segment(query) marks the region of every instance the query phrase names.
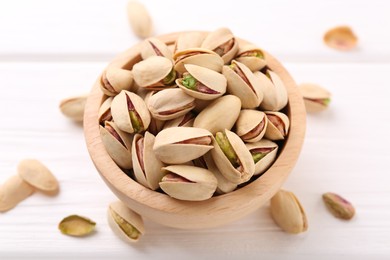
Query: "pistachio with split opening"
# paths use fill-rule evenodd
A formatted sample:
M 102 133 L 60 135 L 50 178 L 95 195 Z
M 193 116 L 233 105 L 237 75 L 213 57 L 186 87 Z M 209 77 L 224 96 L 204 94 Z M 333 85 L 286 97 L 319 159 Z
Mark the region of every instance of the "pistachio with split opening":
M 173 57 L 175 66 L 173 67 L 177 72 L 182 73 L 186 72 L 184 65 L 187 64 L 193 64 L 219 72 L 221 72 L 224 61 L 219 55 L 212 51 L 207 49 L 201 48 L 191 48 L 180 51 L 176 52 Z
M 322 197 L 325 204 L 329 210 L 335 217 L 347 220 L 351 219 L 355 214 L 355 210 L 352 204 L 348 201 L 342 197 L 334 193 L 328 192 L 324 194 L 323 193 Z
M 244 142 L 256 142 L 263 138 L 267 128 L 268 122 L 267 118 L 264 112 L 260 111 L 247 109 L 242 109 L 236 123 L 236 132 Z
M 111 106 L 111 102 L 112 104 L 113 97 L 108 97 L 101 105 L 99 109 L 98 116 L 98 120 L 101 125 L 104 125 L 104 122 L 107 121 L 112 121 Z
M 299 84 L 299 89 L 304 101 L 307 113 L 308 112 L 313 112 L 313 113 L 322 111 L 324 110 L 328 107 L 331 100 L 331 96 L 330 92 L 318 85 L 309 83 L 304 83 L 300 85 Z
M 265 113 L 267 117 L 268 121 L 268 123 L 265 135 L 266 138 L 272 140 L 281 140 L 285 139 L 288 133 L 289 129 L 289 118 L 285 114 L 280 112 L 276 112 L 266 111 Z
M 254 74 L 257 79 L 259 87 L 262 92 L 264 96 L 262 101 L 260 105 L 260 109 L 265 110 L 274 111 L 278 111 L 284 108 L 288 102 L 288 96 L 287 91 L 283 82 L 279 76 L 274 72 L 268 69 L 267 69 L 265 75 L 261 72 L 255 72 Z
M 209 33 L 202 43 L 201 47 L 211 50 L 215 52 L 220 56 L 221 56 L 225 64 L 228 64 L 235 56 L 238 50 L 238 43 L 233 34 L 228 28 L 221 28 Z
M 254 161 L 255 165 L 255 170 L 254 175 L 259 175 L 263 173 L 272 165 L 276 158 L 278 150 L 278 145 L 275 143 L 269 140 L 265 139 L 261 139 L 260 141 L 252 143 L 247 143 L 246 146 L 250 152 Z
M 133 85 L 133 75 L 131 71 L 124 69 L 112 67 L 108 67 L 104 73 L 102 74 L 100 87 L 103 93 L 107 95 L 108 96 L 114 96 L 121 92 L 123 90 L 131 90 Z
M 164 129 L 172 127 L 192 127 L 195 118 L 195 114 L 193 112 L 189 112 L 186 114 L 171 120 L 167 121 L 166 120 L 163 128 L 165 128 Z
M 237 55 L 235 59 L 239 62 L 243 63 L 245 65 L 252 71 L 258 71 L 264 68 L 267 64 L 264 52 L 259 48 L 253 45 L 249 44 L 248 44 L 241 47 L 240 45 Z
M 144 45 L 141 51 L 141 55 L 142 59 L 146 60 L 148 58 L 152 56 L 162 56 L 172 61 L 173 55 L 171 51 L 166 44 L 157 38 L 149 38 L 144 41 Z

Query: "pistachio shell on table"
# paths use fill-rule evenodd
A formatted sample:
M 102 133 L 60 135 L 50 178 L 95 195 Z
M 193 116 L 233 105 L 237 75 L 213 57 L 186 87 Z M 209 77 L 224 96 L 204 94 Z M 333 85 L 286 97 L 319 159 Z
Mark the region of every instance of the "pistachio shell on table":
M 111 106 L 111 102 L 112 104 L 113 97 L 108 97 L 101 105 L 98 112 L 98 118 L 99 124 L 105 125 L 104 124 L 104 122 L 107 121 L 112 121 Z
M 240 46 L 237 54 L 235 60 L 242 63 L 248 67 L 251 71 L 258 71 L 264 68 L 267 64 L 265 57 L 265 53 L 259 48 L 251 44 L 245 44 L 247 45 Z
M 141 51 L 141 55 L 142 59 L 146 60 L 148 58 L 152 56 L 161 56 L 166 58 L 172 61 L 173 57 L 173 55 L 171 51 L 166 44 L 157 38 L 149 38 L 144 41 L 143 47 Z
M 308 83 L 304 83 L 299 85 L 299 89 L 304 101 L 306 109 L 307 112 L 314 113 L 319 112 L 324 110 L 328 107 L 331 100 L 331 93 L 322 87 L 316 84 Z
M 338 26 L 327 31 L 324 36 L 323 39 L 325 44 L 329 47 L 337 50 L 344 51 L 349 51 L 355 48 L 357 44 L 358 40 L 358 37 L 357 37 L 349 26 Z
M 261 139 L 260 141 L 252 143 L 246 143 L 246 146 L 250 152 L 254 161 L 255 165 L 255 170 L 254 175 L 259 175 L 263 173 L 272 165 L 276 158 L 278 150 L 278 145 L 275 143 L 269 140 L 265 139 Z
M 141 38 L 146 38 L 151 36 L 153 32 L 153 23 L 150 15 L 148 11 L 144 5 L 138 1 L 134 0 L 132 0 L 128 2 L 127 10 L 128 18 L 130 25 L 135 35 Z
M 179 51 L 176 52 L 173 57 L 174 61 L 174 68 L 177 72 L 182 73 L 186 72 L 184 65 L 187 64 L 192 64 L 207 68 L 221 73 L 224 63 L 223 59 L 219 55 L 212 51 L 207 49 L 201 48 L 192 48 Z
M 66 235 L 80 237 L 88 235 L 92 233 L 95 229 L 96 223 L 90 219 L 82 216 L 76 215 L 70 215 L 62 220 L 59 224 L 58 227 L 61 232 L 62 233 Z
M 15 207 L 19 203 L 30 196 L 35 191 L 34 187 L 29 184 L 25 181 L 18 175 L 13 175 L 4 182 L 0 187 L 0 212 L 5 212 Z
M 338 218 L 345 219 L 343 220 L 348 220 L 352 219 L 355 214 L 355 209 L 351 203 L 344 198 L 337 194 L 331 192 L 327 192 L 322 195 L 323 200 L 326 206 L 332 214 L 333 215 Z
M 52 192 L 59 189 L 59 184 L 56 178 L 48 168 L 44 164 L 37 160 L 33 159 L 23 159 L 18 165 L 18 173 L 21 178 L 35 188 L 42 191 Z
M 289 118 L 283 113 L 279 112 L 265 111 L 268 121 L 268 123 L 265 135 L 266 138 L 270 140 L 284 140 L 288 133 L 289 129 Z
M 179 117 L 165 122 L 163 129 L 169 128 L 172 127 L 192 127 L 195 119 L 195 114 L 191 111 L 187 113 L 186 114 Z
M 196 32 L 185 32 L 180 34 L 175 43 L 174 49 L 174 53 L 184 50 L 192 48 L 200 48 L 201 45 L 203 41 L 206 36 L 204 33 Z
M 176 79 L 176 84 L 187 94 L 193 97 L 198 99 L 209 100 L 215 99 L 223 95 L 226 91 L 227 82 L 225 77 L 221 74 L 217 72 L 210 69 L 191 64 L 185 64 L 184 66 L 187 71 L 188 72 L 184 72 L 181 78 Z
M 172 197 L 180 200 L 195 201 L 200 201 L 205 200 L 211 198 L 215 191 L 217 187 L 217 180 L 213 173 L 206 169 L 198 167 L 185 165 L 171 165 L 163 168 L 166 174 L 161 181 L 160 184 L 161 189 L 167 194 Z
M 273 111 L 278 111 L 285 107 L 288 101 L 288 97 L 287 90 L 283 82 L 279 76 L 274 72 L 268 69 L 264 75 L 262 72 L 256 72 L 254 73 L 259 83 L 260 89 L 264 96 L 262 101 L 260 105 L 260 109 L 264 110 Z
M 157 157 L 163 162 L 169 164 L 179 164 L 187 162 L 197 158 L 203 155 L 211 149 L 213 148 L 212 141 L 212 134 L 208 131 L 204 129 L 192 127 L 172 127 L 163 130 L 157 134 L 153 148 L 153 150 Z
M 116 96 L 114 98 L 111 104 L 111 112 L 113 119 L 118 127 L 123 131 L 130 133 L 138 133 L 142 132 L 147 129 L 150 123 L 151 117 L 148 109 L 145 103 L 142 98 L 135 94 L 131 92 L 123 90 Z
M 113 67 L 108 67 L 102 74 L 100 87 L 102 91 L 102 92 L 108 96 L 114 96 L 121 92 L 123 90 L 132 90 L 133 82 L 133 76 L 132 71 L 124 69 Z
M 77 122 L 82 122 L 83 120 L 84 114 L 84 110 L 87 99 L 87 95 L 81 95 L 83 96 L 78 96 L 64 99 L 61 101 L 59 106 L 62 113 L 69 118 Z
M 236 132 L 239 137 L 245 142 L 256 142 L 263 138 L 265 134 L 267 127 L 268 121 L 266 116 L 264 112 L 256 110 L 248 109 L 242 109 L 236 123 Z

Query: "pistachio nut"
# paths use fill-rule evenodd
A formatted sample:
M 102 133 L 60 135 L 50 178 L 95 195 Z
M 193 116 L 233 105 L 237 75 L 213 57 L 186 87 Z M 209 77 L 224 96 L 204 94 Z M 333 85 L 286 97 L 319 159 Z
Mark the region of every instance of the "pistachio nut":
M 260 105 L 261 110 L 278 111 L 285 107 L 288 101 L 288 96 L 287 91 L 284 84 L 279 76 L 274 72 L 268 69 L 265 74 L 258 72 L 253 73 L 256 77 L 263 95 L 264 95 L 262 103 Z
M 134 79 L 137 85 L 144 88 L 151 90 L 156 90 L 174 87 L 176 77 L 176 73 L 173 67 L 172 61 L 167 58 L 159 56 L 152 56 L 147 59 L 140 61 L 133 66 L 133 73 Z
M 138 1 L 134 0 L 132 0 L 128 2 L 127 10 L 128 18 L 128 19 L 134 34 L 141 38 L 145 38 L 150 37 L 153 31 L 153 25 L 151 17 L 150 17 L 149 13 L 144 5 Z
M 201 46 L 203 48 L 209 49 L 215 52 L 220 56 L 221 56 L 225 64 L 228 64 L 235 56 L 238 50 L 238 43 L 233 34 L 228 28 L 220 28 L 208 34 L 204 40 Z
M 108 97 L 101 105 L 99 109 L 98 116 L 98 118 L 99 124 L 104 125 L 104 122 L 107 121 L 112 121 L 111 106 L 111 102 L 112 104 L 113 97 Z
M 167 121 L 166 120 L 163 129 L 164 127 L 164 129 L 172 127 L 192 127 L 195 118 L 195 114 L 190 111 L 186 114 L 174 119 Z
M 207 49 L 201 48 L 191 48 L 180 51 L 176 52 L 173 57 L 175 66 L 174 65 L 174 69 L 181 74 L 187 71 L 184 66 L 186 64 L 193 64 L 219 72 L 221 72 L 224 61 L 219 55 L 212 51 Z
M 169 164 L 179 164 L 190 161 L 203 155 L 211 149 L 213 148 L 212 141 L 212 134 L 208 131 L 204 129 L 192 127 L 172 127 L 163 130 L 157 134 L 153 148 L 153 150 L 158 158 L 163 162 Z
M 148 107 L 150 112 L 154 118 L 161 120 L 170 120 L 178 117 L 183 115 L 187 113 L 195 107 L 194 98 L 184 93 L 184 91 L 179 88 L 173 88 L 171 89 L 165 89 L 156 93 L 148 98 Z
M 62 220 L 59 224 L 58 227 L 61 232 L 62 233 L 66 235 L 79 237 L 84 236 L 91 234 L 94 230 L 96 225 L 96 223 L 90 219 L 82 216 L 76 215 L 70 215 Z
M 213 141 L 214 147 L 211 151 L 212 158 L 214 159 L 215 163 L 220 171 L 226 179 L 233 183 L 238 184 L 246 182 L 253 176 L 255 168 L 254 162 L 252 158 L 251 154 L 247 148 L 244 143 L 236 133 L 226 130 L 222 132 L 217 132 Z
M 35 189 L 29 184 L 22 179 L 19 175 L 13 175 L 0 186 L 0 212 L 5 212 L 15 207 L 19 203 L 33 194 Z
M 322 197 L 325 204 L 329 210 L 335 217 L 347 220 L 351 219 L 355 214 L 355 209 L 351 203 L 342 197 L 334 193 L 328 192 L 324 194 L 323 193 Z
M 133 136 L 119 129 L 114 122 L 104 121 L 104 126 L 100 125 L 100 135 L 107 152 L 110 156 L 115 162 L 119 166 L 125 169 L 132 169 L 132 156 L 131 151 Z
M 338 26 L 336 27 L 331 29 L 326 32 L 323 38 L 324 42 L 328 47 L 341 51 L 349 51 L 355 48 L 357 44 L 358 40 L 358 38 L 353 31 L 349 26 Z
M 110 203 L 107 214 L 107 219 L 110 226 L 114 233 L 118 235 L 120 238 L 126 242 L 137 242 L 144 233 L 145 233 L 144 224 L 141 216 L 135 212 L 131 210 L 121 201 Z
M 242 109 L 236 123 L 236 132 L 239 137 L 245 142 L 256 142 L 263 138 L 265 134 L 267 127 L 268 123 L 267 118 L 264 112 L 256 110 L 246 109 Z
M 69 118 L 77 122 L 82 122 L 83 120 L 85 104 L 86 104 L 87 97 L 88 96 L 84 95 L 83 96 L 79 96 L 65 99 L 61 101 L 59 106 L 62 113 Z
M 124 69 L 114 67 L 110 67 L 102 74 L 100 87 L 103 93 L 107 95 L 108 96 L 114 96 L 116 95 L 123 90 L 132 90 L 133 80 L 133 75 L 131 71 Z
M 188 72 L 184 72 L 181 78 L 176 79 L 176 84 L 187 94 L 193 97 L 198 99 L 209 100 L 215 99 L 221 96 L 226 92 L 226 88 L 227 84 L 226 79 L 223 75 L 215 71 L 206 68 L 191 64 L 185 64 L 184 66 L 187 71 Z
M 164 128 L 165 124 L 166 121 L 159 120 L 152 117 L 149 126 L 148 131 L 154 135 L 158 135 L 156 134 L 161 131 Z
M 213 173 L 206 169 L 198 167 L 185 165 L 171 165 L 164 168 L 166 175 L 162 179 L 160 183 L 161 189 L 170 196 L 177 199 L 181 200 L 194 201 L 200 201 L 205 200 L 211 198 L 216 190 L 217 186 L 217 180 Z
M 300 94 L 301 92 L 305 105 L 307 113 L 308 112 L 314 112 L 312 113 L 319 112 L 325 110 L 328 106 L 331 100 L 331 96 L 330 92 L 318 85 L 309 83 L 304 83 L 299 86 Z
M 198 32 L 186 32 L 180 34 L 175 43 L 174 49 L 174 53 L 184 50 L 192 48 L 200 48 L 201 45 L 205 37 L 206 36 L 202 33 Z
M 241 46 L 240 46 L 237 54 L 235 60 L 242 63 L 248 67 L 251 71 L 258 71 L 264 68 L 267 64 L 265 57 L 265 53 L 259 48 L 253 45 L 249 44 Z
M 307 230 L 308 226 L 306 215 L 304 209 L 299 201 L 295 195 L 291 192 L 283 190 L 279 190 L 274 196 L 271 200 L 270 208 L 272 217 L 276 224 L 282 228 L 286 232 L 295 234 L 303 232 Z
M 254 175 L 259 175 L 263 173 L 272 165 L 276 158 L 278 150 L 278 145 L 275 143 L 269 140 L 265 139 L 261 139 L 260 141 L 253 143 L 247 143 L 246 146 L 250 152 L 254 161 L 255 165 L 255 170 Z
M 171 51 L 166 44 L 157 38 L 149 38 L 144 41 L 144 43 L 143 47 L 141 51 L 141 56 L 143 60 L 145 60 L 150 57 L 153 56 L 161 56 L 166 58 L 172 61 L 173 55 Z
M 267 111 L 266 114 L 268 121 L 265 137 L 266 138 L 270 140 L 284 140 L 286 137 L 288 133 L 289 129 L 289 119 L 284 113 Z
M 234 60 L 233 60 L 230 66 L 224 65 L 221 73 L 226 77 L 227 81 L 227 92 L 232 94 L 240 98 L 243 108 L 255 108 L 259 106 L 263 99 L 263 94 L 260 88 L 259 82 L 249 68 L 243 64 Z
M 123 131 L 130 133 L 138 133 L 142 132 L 147 129 L 151 121 L 151 117 L 147 107 L 145 103 L 142 98 L 135 94 L 131 92 L 123 90 L 116 96 L 114 98 L 111 104 L 111 112 L 113 119 L 118 127 Z
M 57 180 L 50 170 L 43 164 L 39 161 L 34 159 L 25 159 L 20 162 L 18 166 L 18 173 L 21 178 L 35 188 L 39 190 L 44 191 L 50 192 L 55 191 L 59 189 L 59 185 Z
M 135 179 L 141 184 L 153 190 L 159 189 L 159 183 L 163 175 L 161 169 L 164 165 L 156 156 L 153 151 L 153 147 L 155 140 L 155 136 L 148 132 L 145 132 L 145 135 L 136 134 L 133 139 L 132 148 L 132 162 Z

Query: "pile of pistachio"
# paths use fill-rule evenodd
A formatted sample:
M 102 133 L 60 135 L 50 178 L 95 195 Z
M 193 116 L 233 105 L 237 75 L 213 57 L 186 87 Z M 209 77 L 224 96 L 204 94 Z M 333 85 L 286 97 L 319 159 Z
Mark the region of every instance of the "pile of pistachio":
M 139 183 L 153 190 L 161 190 L 173 198 L 192 201 L 206 200 L 216 194 L 224 194 L 232 191 L 265 172 L 276 159 L 278 148 L 286 137 L 289 129 L 289 119 L 281 110 L 287 105 L 288 99 L 287 91 L 281 78 L 267 66 L 264 52 L 259 48 L 249 44 L 241 45 L 228 28 L 222 28 L 207 34 L 194 32 L 182 33 L 171 47 L 155 37 L 144 40 L 140 61 L 133 65 L 130 70 L 113 67 L 108 67 L 101 77 L 101 89 L 107 97 L 100 107 L 99 118 L 101 137 L 108 153 L 116 163 L 121 168 Z

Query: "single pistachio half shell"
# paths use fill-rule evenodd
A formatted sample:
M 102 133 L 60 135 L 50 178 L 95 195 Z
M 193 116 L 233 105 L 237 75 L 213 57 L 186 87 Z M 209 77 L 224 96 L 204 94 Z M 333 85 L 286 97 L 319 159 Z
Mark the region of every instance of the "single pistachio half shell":
M 84 110 L 87 98 L 87 94 L 82 96 L 73 97 L 65 99 L 61 101 L 59 106 L 62 113 L 67 117 L 77 122 L 83 122 Z
M 299 201 L 295 195 L 291 192 L 283 190 L 279 190 L 274 196 L 271 200 L 270 211 L 271 209 L 271 215 L 276 224 L 282 228 L 286 232 L 295 234 L 303 232 L 307 230 L 308 226 L 306 215 L 304 209 Z
M 162 130 L 159 134 L 158 132 L 154 143 L 153 150 L 158 158 L 163 162 L 169 164 L 179 164 L 187 162 L 197 158 L 203 155 L 213 148 L 212 141 L 212 134 L 208 131 L 204 129 L 192 127 L 173 127 Z
M 160 184 L 161 189 L 170 196 L 177 199 L 181 200 L 194 201 L 200 201 L 205 200 L 211 198 L 216 190 L 217 186 L 217 180 L 213 173 L 206 169 L 198 167 L 185 165 L 171 165 L 164 168 L 166 174 L 161 181 Z
M 58 227 L 61 232 L 62 233 L 66 235 L 79 237 L 86 236 L 90 234 L 94 231 L 96 224 L 95 222 L 88 218 L 82 216 L 76 215 L 71 215 L 67 217 L 66 217 L 59 223 Z
M 334 193 L 328 192 L 324 194 L 323 193 L 322 197 L 325 204 L 329 210 L 335 217 L 347 220 L 351 219 L 355 214 L 355 209 L 351 203 L 342 197 Z
M 103 93 L 107 95 L 108 96 L 114 96 L 121 92 L 123 90 L 132 90 L 133 82 L 133 75 L 131 71 L 124 69 L 113 67 L 108 67 L 106 71 L 102 74 L 100 87 Z
M 207 68 L 218 72 L 222 72 L 222 67 L 224 63 L 223 59 L 216 53 L 210 50 L 202 48 L 192 48 L 176 52 L 173 57 L 174 61 L 174 69 L 181 74 L 185 72 L 186 70 L 184 66 L 186 64 L 192 64 Z
M 134 0 L 132 0 L 128 2 L 127 10 L 128 18 L 130 25 L 135 35 L 141 38 L 146 38 L 151 36 L 153 32 L 153 23 L 148 11 L 144 5 L 138 1 Z
M 186 114 L 174 119 L 167 121 L 165 121 L 163 128 L 164 129 L 172 127 L 192 127 L 194 122 L 195 116 L 195 114 L 190 111 L 191 112 L 186 113 Z
M 57 180 L 48 168 L 39 161 L 34 159 L 25 159 L 20 162 L 18 166 L 18 173 L 21 178 L 32 186 L 39 190 L 51 192 L 59 189 L 59 185 Z
M 254 161 L 255 165 L 255 170 L 254 175 L 259 175 L 264 173 L 274 162 L 276 158 L 278 150 L 278 145 L 275 143 L 269 140 L 265 139 L 261 139 L 260 141 L 252 143 L 246 143 L 246 146 L 250 152 Z
M 185 33 L 181 33 L 177 39 L 175 43 L 174 51 L 176 54 L 176 52 L 192 48 L 200 48 L 201 45 L 205 37 L 205 34 L 198 32 L 187 32 Z
M 141 51 L 141 55 L 142 59 L 146 60 L 148 58 L 152 56 L 161 56 L 167 58 L 171 61 L 173 59 L 173 55 L 171 51 L 165 43 L 160 40 L 156 38 L 149 38 L 144 41 L 144 43 L 143 47 Z
M 333 28 L 326 32 L 323 39 L 325 44 L 329 47 L 337 50 L 344 51 L 348 51 L 353 49 L 356 47 L 358 40 L 357 36 L 354 33 L 350 27 L 346 26 L 340 26 Z
M 100 124 L 104 125 L 104 122 L 107 121 L 112 121 L 111 106 L 111 102 L 112 104 L 113 97 L 109 97 L 102 103 L 99 109 L 98 115 L 98 119 L 99 123 Z
M 303 98 L 307 112 L 314 113 L 319 112 L 324 110 L 328 107 L 331 100 L 331 93 L 325 89 L 318 85 L 309 83 L 304 83 L 298 86 Z
M 19 175 L 13 175 L 3 183 L 0 187 L 0 212 L 5 212 L 15 207 L 19 203 L 33 194 L 35 189 L 29 184 L 22 179 Z
M 265 137 L 266 138 L 270 140 L 284 140 L 286 137 L 288 133 L 289 129 L 289 118 L 283 113 L 279 112 L 265 111 L 268 121 Z
M 267 64 L 265 56 L 265 53 L 259 48 L 251 44 L 245 44 L 247 45 L 240 46 L 237 54 L 235 60 L 242 63 L 248 67 L 251 71 L 258 71 L 264 68 Z
M 242 109 L 236 123 L 236 132 L 244 142 L 256 142 L 262 139 L 265 134 L 267 128 L 268 122 L 267 118 L 264 112 L 256 110 L 246 109 Z
M 286 88 L 283 82 L 279 76 L 274 72 L 270 70 L 266 70 L 266 74 L 259 72 L 254 73 L 259 83 L 260 88 L 264 96 L 262 103 L 259 105 L 262 110 L 274 111 L 278 111 L 282 109 L 287 105 L 288 101 L 288 96 Z
M 120 238 L 126 242 L 131 242 L 129 243 L 137 242 L 144 233 L 145 233 L 144 224 L 141 216 L 135 212 L 131 210 L 121 201 L 110 203 L 107 214 L 107 219 L 110 226 L 114 233 L 118 235 Z

